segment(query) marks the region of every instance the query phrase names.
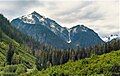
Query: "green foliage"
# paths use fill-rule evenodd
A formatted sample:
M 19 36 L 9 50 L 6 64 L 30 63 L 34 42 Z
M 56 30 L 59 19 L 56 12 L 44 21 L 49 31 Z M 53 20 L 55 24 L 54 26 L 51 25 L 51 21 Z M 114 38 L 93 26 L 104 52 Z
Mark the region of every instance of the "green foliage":
M 57 66 L 55 66 L 48 68 L 45 70 L 40 71 L 35 75 L 38 76 L 112 76 L 114 74 L 120 74 L 120 50 L 118 51 L 114 51 L 110 53 L 101 55 L 99 56 L 92 56 L 91 58 L 87 58 L 73 62 L 74 61 L 70 61 L 65 64 Z
M 0 49 L 0 68 L 1 66 L 0 70 L 1 68 L 1 73 L 0 74 L 4 76 L 4 75 L 7 76 L 14 76 L 15 74 L 15 76 L 20 74 L 23 73 L 27 72 L 27 68 L 33 68 L 35 65 L 35 57 L 31 55 L 28 53 L 27 52 L 25 49 L 26 48 L 20 47 L 15 47 L 14 54 L 12 59 L 12 63 L 10 63 L 15 65 L 5 65 L 6 62 L 5 57 L 7 53 L 8 47 L 10 45 L 6 44 L 8 43 L 2 42 L 2 45 L 6 45 L 4 46 L 6 47 L 2 46 L 2 49 L 0 46 L 1 51 Z M 2 68 L 3 67 L 5 68 Z M 11 73 L 12 72 L 14 73 Z
M 21 64 L 23 62 L 23 63 L 27 63 L 28 62 L 29 64 L 33 66 L 33 64 L 35 64 L 35 57 L 29 54 L 26 48 L 26 47 L 22 47 L 19 45 L 20 44 L 9 38 L 9 39 L 5 39 L 6 37 L 5 38 L 4 37 L 3 38 L 6 40 L 2 40 L 2 42 L 0 42 L 0 57 L 1 57 L 0 60 L 3 60 L 0 62 L 5 61 L 5 57 L 7 53 L 7 50 L 9 50 L 9 43 L 12 43 L 16 47 L 14 48 L 14 55 L 13 56 L 14 59 L 17 59 L 19 57 L 21 61 Z M 17 57 L 14 56 L 15 54 Z M 18 44 L 17 46 L 16 43 Z M 8 59 L 9 59 L 9 56 Z M 8 36 L 7 37 L 8 37 Z
M 22 73 L 24 73 L 28 71 L 26 70 L 31 68 L 32 69 L 35 65 L 35 60 L 36 58 L 32 55 L 30 54 L 31 48 L 24 44 L 20 44 L 23 43 L 25 39 L 24 38 L 28 39 L 26 38 L 28 37 L 23 36 L 22 33 L 21 33 L 11 26 L 9 22 L 6 18 L 2 17 L 4 16 L 0 14 L 0 76 L 17 76 L 21 74 Z M 10 65 L 7 65 L 6 62 L 7 61 Z M 9 45 L 12 44 L 12 46 Z
M 4 72 L 13 72 L 14 73 L 17 69 L 17 65 L 7 65 L 6 67 L 5 65 Z
M 0 67 L 0 71 L 3 71 L 4 69 L 4 67 Z
M 0 73 L 0 76 L 19 76 L 17 74 L 13 73 L 9 72 L 11 73 Z
M 16 72 L 19 76 L 22 72 L 23 73 L 27 72 L 27 67 L 22 64 L 20 65 L 18 65 Z
M 25 65 L 21 64 L 17 65 L 8 65 L 4 67 L 2 67 L 0 68 L 1 72 L 0 74 L 3 75 L 8 75 L 9 76 L 9 74 L 13 75 L 11 74 L 20 75 L 22 73 L 28 72 L 27 71 L 27 67 Z

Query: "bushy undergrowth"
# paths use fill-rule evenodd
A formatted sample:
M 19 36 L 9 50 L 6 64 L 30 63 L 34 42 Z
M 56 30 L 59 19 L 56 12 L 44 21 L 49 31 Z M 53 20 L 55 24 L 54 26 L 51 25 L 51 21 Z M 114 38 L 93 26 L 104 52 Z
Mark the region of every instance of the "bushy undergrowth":
M 31 76 L 35 75 L 36 76 L 111 76 L 115 75 L 119 76 L 120 74 L 120 50 L 118 51 L 114 51 L 110 53 L 105 54 L 98 56 L 92 56 L 91 58 L 87 58 L 73 62 L 74 61 L 70 61 L 65 64 L 57 66 L 54 66 L 49 68 L 45 70 L 39 71 L 35 74 L 34 73 L 34 72 L 30 74 Z
M 22 73 L 28 72 L 27 71 L 26 65 L 25 67 L 23 64 L 18 64 L 20 65 L 8 65 L 4 67 L 1 67 L 0 70 L 1 70 L 0 75 L 1 76 L 1 75 L 6 76 L 16 76 L 21 74 Z

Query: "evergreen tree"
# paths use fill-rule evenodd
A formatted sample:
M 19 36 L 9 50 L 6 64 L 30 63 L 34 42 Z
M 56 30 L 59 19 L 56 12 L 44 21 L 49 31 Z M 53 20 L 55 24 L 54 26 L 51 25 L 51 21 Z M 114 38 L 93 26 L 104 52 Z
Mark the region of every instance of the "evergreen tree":
M 63 53 L 60 59 L 60 64 L 63 64 L 64 62 L 64 56 Z
M 53 65 L 57 65 L 57 60 L 56 53 L 57 52 L 53 51 L 52 56 L 52 63 Z
M 12 59 L 14 52 L 15 49 L 13 45 L 11 44 L 9 44 L 9 48 L 6 55 L 6 61 L 8 65 L 11 65 Z

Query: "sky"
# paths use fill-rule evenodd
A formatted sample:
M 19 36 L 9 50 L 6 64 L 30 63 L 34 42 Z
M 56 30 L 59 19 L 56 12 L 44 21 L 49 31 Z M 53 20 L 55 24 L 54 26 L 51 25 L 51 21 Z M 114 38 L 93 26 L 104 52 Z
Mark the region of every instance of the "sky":
M 119 22 L 120 14 L 120 1 L 118 0 L 0 0 L 0 13 L 1 13 L 7 18 L 11 21 L 11 20 L 21 16 L 29 14 L 33 12 L 34 11 L 38 12 L 39 14 L 52 19 L 56 21 L 59 24 L 64 27 L 66 27 L 70 28 L 79 24 L 81 25 L 82 24 L 94 30 L 99 36 L 104 37 L 105 37 L 112 34 L 120 34 L 120 26 Z

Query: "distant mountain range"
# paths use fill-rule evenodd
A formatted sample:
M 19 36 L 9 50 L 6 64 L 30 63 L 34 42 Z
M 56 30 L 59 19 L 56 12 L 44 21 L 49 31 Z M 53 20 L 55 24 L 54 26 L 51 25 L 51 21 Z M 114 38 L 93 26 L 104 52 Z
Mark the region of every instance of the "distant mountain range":
M 110 36 L 102 38 L 103 41 L 108 42 L 114 39 L 120 39 L 120 36 L 118 35 L 110 35 Z
M 27 35 L 32 37 L 33 38 L 37 41 L 44 44 L 52 45 L 53 47 L 66 49 L 67 48 L 75 48 L 79 46 L 80 47 L 86 47 L 91 46 L 105 42 L 97 35 L 99 34 L 95 33 L 92 29 L 90 29 L 87 27 L 83 25 L 78 25 L 68 29 L 68 28 L 60 26 L 60 25 L 53 20 L 49 18 L 46 18 L 43 16 L 34 11 L 34 12 L 31 13 L 31 14 L 20 17 L 12 20 L 11 22 L 12 26 L 16 27 L 18 30 Z

